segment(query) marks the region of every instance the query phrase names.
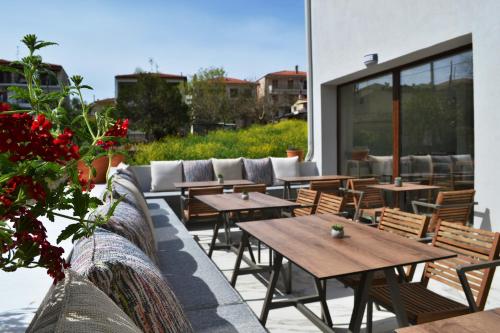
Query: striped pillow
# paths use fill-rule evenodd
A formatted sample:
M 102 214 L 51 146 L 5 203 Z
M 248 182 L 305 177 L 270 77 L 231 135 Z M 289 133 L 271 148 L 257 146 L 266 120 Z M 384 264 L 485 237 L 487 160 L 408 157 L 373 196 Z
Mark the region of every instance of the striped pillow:
M 118 234 L 124 237 L 137 246 L 153 260 L 156 264 L 158 261 L 156 253 L 156 245 L 153 233 L 144 216 L 138 209 L 124 201 L 118 203 L 112 216 L 106 224 L 102 225 L 103 228 Z M 106 201 L 105 204 L 97 208 L 94 214 L 106 215 L 111 207 L 111 201 Z
M 65 279 L 50 288 L 26 332 L 29 333 L 60 333 L 70 332 L 87 333 L 101 332 L 114 333 L 140 333 L 142 332 L 124 312 L 106 295 L 88 280 L 82 276 L 71 270 L 66 270 L 65 275 Z
M 186 182 L 205 181 L 210 181 L 214 180 L 214 175 L 213 168 L 211 160 L 191 160 L 187 161 L 183 161 L 184 176 Z
M 160 271 L 142 251 L 123 237 L 102 229 L 98 229 L 91 238 L 81 239 L 75 245 L 71 262 L 73 269 L 79 273 L 84 275 L 106 294 L 145 332 L 192 332 L 192 329 L 177 299 L 171 290 L 169 285 L 163 278 Z
M 269 158 L 253 159 L 243 159 L 244 165 L 245 174 L 245 178 L 257 184 L 265 184 L 269 186 L 273 184 L 273 171 L 271 161 Z

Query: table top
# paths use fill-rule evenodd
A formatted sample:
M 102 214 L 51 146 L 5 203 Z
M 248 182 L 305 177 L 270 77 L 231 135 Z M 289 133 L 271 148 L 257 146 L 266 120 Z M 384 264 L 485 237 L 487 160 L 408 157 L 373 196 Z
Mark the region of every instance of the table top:
M 496 308 L 491 310 L 473 313 L 469 314 L 436 321 L 414 326 L 404 328 L 396 329 L 396 332 L 401 333 L 445 333 L 468 332 L 498 332 L 500 324 L 500 308 Z
M 241 193 L 230 193 L 194 196 L 195 198 L 208 205 L 219 212 L 229 212 L 253 210 L 257 210 L 269 208 L 289 208 L 300 207 L 301 205 L 297 203 L 279 198 L 269 195 L 257 192 L 249 192 L 249 199 L 247 200 L 242 199 Z
M 343 180 L 352 179 L 356 178 L 352 176 L 336 175 L 324 175 L 322 176 L 306 176 L 284 177 L 277 177 L 278 180 L 281 180 L 287 182 L 298 182 L 317 181 L 338 180 Z
M 375 188 L 384 190 L 388 191 L 399 192 L 413 191 L 430 190 L 438 189 L 441 187 L 433 185 L 417 184 L 409 182 L 404 182 L 403 181 L 402 186 L 395 186 L 393 183 L 389 184 L 383 184 L 367 185 L 367 187 Z
M 192 188 L 209 187 L 218 186 L 231 187 L 235 185 L 250 185 L 254 184 L 253 182 L 245 179 L 241 179 L 237 180 L 225 180 L 222 184 L 217 181 L 218 180 L 212 181 L 207 181 L 185 182 L 174 182 L 174 186 L 177 188 Z
M 322 279 L 335 277 L 416 263 L 420 263 L 440 259 L 455 257 L 454 253 L 386 232 L 336 216 L 335 215 L 313 215 L 281 219 L 254 221 L 236 224 L 242 229 L 317 278 Z M 334 223 L 344 225 L 345 238 L 335 239 L 330 236 L 331 227 Z

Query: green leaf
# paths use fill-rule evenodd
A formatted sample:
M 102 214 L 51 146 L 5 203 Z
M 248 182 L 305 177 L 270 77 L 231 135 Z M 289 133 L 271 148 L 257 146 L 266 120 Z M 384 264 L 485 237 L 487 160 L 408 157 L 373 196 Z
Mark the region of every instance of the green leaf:
M 62 241 L 74 235 L 81 227 L 80 223 L 75 223 L 68 225 L 59 235 L 57 239 L 57 243 L 59 244 Z

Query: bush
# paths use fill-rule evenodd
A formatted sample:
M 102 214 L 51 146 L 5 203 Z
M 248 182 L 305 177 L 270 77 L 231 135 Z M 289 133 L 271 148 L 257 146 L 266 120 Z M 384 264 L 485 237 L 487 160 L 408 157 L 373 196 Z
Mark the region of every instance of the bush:
M 234 158 L 238 157 L 257 158 L 272 156 L 277 157 L 286 156 L 286 150 L 290 145 L 306 150 L 307 146 L 307 125 L 305 121 L 297 120 L 286 120 L 276 124 L 260 125 L 254 125 L 248 128 L 234 131 L 222 130 L 213 131 L 204 136 L 192 135 L 183 138 L 175 137 L 166 137 L 161 140 L 152 143 L 135 145 L 135 151 L 129 163 L 138 165 L 143 164 L 148 164 L 152 161 L 159 160 L 187 160 L 215 158 Z

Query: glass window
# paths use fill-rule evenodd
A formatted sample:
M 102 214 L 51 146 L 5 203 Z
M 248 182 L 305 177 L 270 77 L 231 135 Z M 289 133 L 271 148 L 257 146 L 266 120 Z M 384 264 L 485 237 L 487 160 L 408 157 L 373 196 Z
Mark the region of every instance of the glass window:
M 392 86 L 392 75 L 388 74 L 371 79 L 348 84 L 340 88 L 340 118 L 341 122 L 340 155 L 341 170 L 342 174 L 351 175 L 358 177 L 369 176 L 377 176 L 383 180 L 390 180 L 392 175 L 392 151 L 393 147 L 392 102 L 393 91 Z
M 294 87 L 294 81 L 293 79 L 289 79 L 288 82 L 288 89 L 293 89 Z
M 423 181 L 440 185 L 445 189 L 473 188 L 473 158 L 474 154 L 473 105 L 473 78 L 472 51 L 468 50 L 457 54 L 405 69 L 401 71 L 401 112 L 400 116 L 401 120 L 400 134 L 401 138 L 401 176 L 412 180 Z

